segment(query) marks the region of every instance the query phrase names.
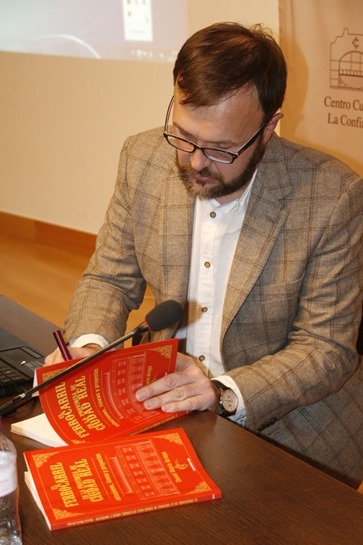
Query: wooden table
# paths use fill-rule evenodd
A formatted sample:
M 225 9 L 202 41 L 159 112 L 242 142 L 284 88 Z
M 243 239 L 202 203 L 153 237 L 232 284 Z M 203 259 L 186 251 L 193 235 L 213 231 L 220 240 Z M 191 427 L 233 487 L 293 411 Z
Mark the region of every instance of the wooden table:
M 361 545 L 363 541 L 363 496 L 345 485 L 268 443 L 262 439 L 230 422 L 209 412 L 189 415 L 162 427 L 169 428 L 179 426 L 184 427 L 205 468 L 222 490 L 223 499 L 72 528 L 50 532 L 23 481 L 24 462 L 21 452 L 42 447 L 38 442 L 16 436 L 9 432 L 10 422 L 36 415 L 40 409 L 38 402 L 32 402 L 18 410 L 16 414 L 4 419 L 4 431 L 17 446 L 20 489 L 20 506 L 23 531 L 23 544 L 112 545 L 128 544 L 187 545 L 245 544 L 252 545 Z M 0 324 L 44 352 L 49 352 L 54 346 L 52 332 L 55 326 L 8 300 L 0 296 Z

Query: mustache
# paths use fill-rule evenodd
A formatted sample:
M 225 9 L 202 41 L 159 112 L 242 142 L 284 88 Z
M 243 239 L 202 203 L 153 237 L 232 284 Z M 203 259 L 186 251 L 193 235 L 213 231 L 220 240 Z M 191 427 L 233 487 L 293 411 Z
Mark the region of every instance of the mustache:
M 186 164 L 182 164 L 178 162 L 178 167 L 181 173 L 187 176 L 193 175 L 197 174 L 204 177 L 214 178 L 215 176 L 210 171 L 208 167 L 204 167 L 204 168 L 198 171 L 193 169 L 190 165 Z

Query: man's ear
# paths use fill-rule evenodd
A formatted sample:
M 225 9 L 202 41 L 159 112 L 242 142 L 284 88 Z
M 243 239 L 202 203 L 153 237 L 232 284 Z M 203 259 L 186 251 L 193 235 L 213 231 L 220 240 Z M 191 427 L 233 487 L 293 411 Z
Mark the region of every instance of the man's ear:
M 272 117 L 265 127 L 263 131 L 263 144 L 266 145 L 272 136 L 278 122 L 283 118 L 284 114 L 280 112 L 276 112 Z

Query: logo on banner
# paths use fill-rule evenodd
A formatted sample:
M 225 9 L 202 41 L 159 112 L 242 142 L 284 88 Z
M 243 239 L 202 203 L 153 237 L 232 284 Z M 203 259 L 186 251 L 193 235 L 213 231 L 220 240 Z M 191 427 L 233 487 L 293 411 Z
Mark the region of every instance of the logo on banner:
M 333 93 L 324 97 L 324 106 L 329 110 L 327 121 L 329 125 L 338 125 L 346 127 L 363 129 L 363 98 L 356 93 L 363 91 L 363 34 L 353 34 L 349 32 L 349 29 L 345 28 L 342 35 L 336 37 L 334 41 L 330 45 L 330 89 L 339 90 L 338 94 Z
M 337 36 L 335 40 L 331 45 L 331 51 L 330 58 L 331 62 L 330 77 L 330 84 L 331 88 L 339 88 L 357 90 L 363 91 L 363 34 L 351 34 L 346 27 L 341 36 Z

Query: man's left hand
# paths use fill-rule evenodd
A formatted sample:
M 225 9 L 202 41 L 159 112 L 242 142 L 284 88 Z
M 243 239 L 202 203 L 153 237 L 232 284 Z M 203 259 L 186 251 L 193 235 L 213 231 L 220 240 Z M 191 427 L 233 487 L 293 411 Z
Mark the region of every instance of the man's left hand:
M 145 408 L 149 410 L 161 409 L 165 412 L 169 413 L 181 411 L 210 410 L 214 409 L 217 404 L 217 389 L 196 363 L 192 357 L 178 353 L 176 363 L 176 371 L 144 387 L 137 391 L 136 396 L 137 400 L 143 403 Z

